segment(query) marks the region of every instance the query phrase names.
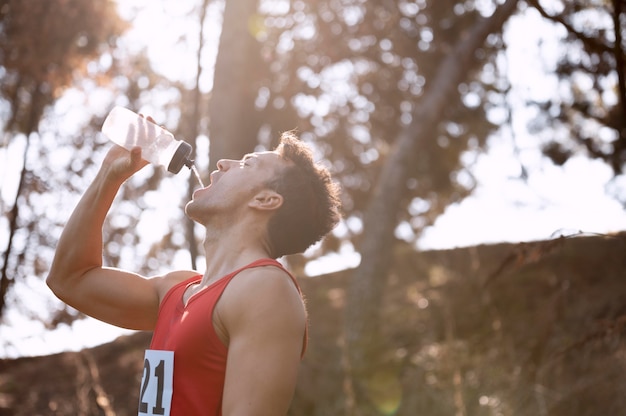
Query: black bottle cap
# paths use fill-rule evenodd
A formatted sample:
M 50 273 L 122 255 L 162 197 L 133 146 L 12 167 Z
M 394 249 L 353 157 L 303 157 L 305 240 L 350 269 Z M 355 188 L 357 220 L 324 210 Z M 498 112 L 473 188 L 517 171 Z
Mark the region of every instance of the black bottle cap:
M 193 160 L 190 160 L 189 157 L 191 155 L 192 149 L 191 145 L 186 142 L 182 141 L 177 148 L 171 160 L 167 169 L 170 172 L 176 174 L 181 170 L 182 166 L 186 166 L 191 169 L 193 165 Z

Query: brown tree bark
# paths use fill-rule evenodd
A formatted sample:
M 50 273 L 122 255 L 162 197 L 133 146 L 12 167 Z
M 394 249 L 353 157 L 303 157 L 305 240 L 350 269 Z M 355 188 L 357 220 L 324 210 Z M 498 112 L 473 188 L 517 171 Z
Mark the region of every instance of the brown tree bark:
M 259 44 L 250 31 L 250 23 L 257 12 L 257 0 L 225 1 L 223 25 L 215 67 L 214 84 L 209 103 L 210 127 L 210 170 L 214 169 L 218 160 L 222 158 L 240 158 L 243 153 L 253 151 L 257 143 L 258 124 L 253 121 L 254 104 L 257 91 L 254 80 L 259 58 Z
M 196 56 L 197 61 L 195 82 L 193 94 L 193 104 L 189 130 L 190 134 L 189 141 L 195 151 L 197 144 L 197 138 L 199 134 L 202 115 L 201 102 L 202 94 L 200 88 L 200 80 L 203 70 L 201 60 L 204 47 L 204 32 L 206 16 L 206 12 L 211 0 L 203 0 L 200 11 L 199 23 L 198 48 Z M 192 270 L 197 270 L 197 260 L 199 253 L 198 246 L 195 236 L 195 222 L 187 218 L 186 225 L 186 232 L 189 248 L 191 267 Z M 193 174 L 189 176 L 187 197 L 190 201 L 197 182 L 197 178 Z

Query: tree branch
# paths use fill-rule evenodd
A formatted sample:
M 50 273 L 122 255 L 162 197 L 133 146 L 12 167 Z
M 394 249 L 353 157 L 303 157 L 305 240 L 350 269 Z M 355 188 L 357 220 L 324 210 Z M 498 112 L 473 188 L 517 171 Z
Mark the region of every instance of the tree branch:
M 528 4 L 535 8 L 542 16 L 548 20 L 555 22 L 561 25 L 572 35 L 583 43 L 588 49 L 600 52 L 607 52 L 612 53 L 613 49 L 610 45 L 598 41 L 598 39 L 588 36 L 578 31 L 571 25 L 564 20 L 561 16 L 549 14 L 540 4 L 538 0 L 526 0 Z M 618 2 L 621 0 L 613 0 Z
M 617 104 L 619 113 L 621 113 L 622 117 L 617 119 L 621 120 L 621 124 L 619 127 L 620 142 L 626 143 L 626 75 L 626 65 L 622 48 L 622 27 L 620 23 L 622 12 L 622 4 L 623 0 L 613 0 L 613 4 L 614 8 L 613 13 L 613 18 L 615 38 L 614 53 L 616 64 L 616 70 L 618 78 L 618 87 L 619 95 Z

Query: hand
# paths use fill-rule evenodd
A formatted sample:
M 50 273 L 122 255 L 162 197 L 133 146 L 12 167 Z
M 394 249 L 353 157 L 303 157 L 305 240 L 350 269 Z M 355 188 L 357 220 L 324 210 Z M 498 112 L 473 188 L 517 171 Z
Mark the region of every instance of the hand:
M 113 145 L 113 146 L 106 155 L 101 168 L 106 171 L 108 178 L 121 183 L 125 181 L 142 168 L 148 164 L 148 162 L 141 158 L 141 147 L 135 147 L 130 151 L 118 145 Z
M 149 163 L 141 158 L 141 147 L 136 147 L 129 151 L 120 146 L 114 145 L 113 149 L 110 149 L 103 162 L 103 169 L 106 168 L 106 172 L 109 178 L 115 181 L 124 182 L 143 167 Z M 140 113 L 139 116 L 156 125 L 156 121 L 150 116 L 146 116 Z

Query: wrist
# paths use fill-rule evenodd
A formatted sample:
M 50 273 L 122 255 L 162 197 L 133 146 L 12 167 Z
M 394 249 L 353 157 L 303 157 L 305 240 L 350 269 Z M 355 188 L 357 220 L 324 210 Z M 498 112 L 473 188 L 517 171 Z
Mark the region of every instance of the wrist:
M 119 174 L 115 172 L 108 166 L 103 165 L 98 172 L 95 177 L 93 181 L 93 185 L 98 191 L 98 193 L 107 194 L 112 193 L 115 195 L 119 189 L 123 184 L 130 176 L 124 176 Z

